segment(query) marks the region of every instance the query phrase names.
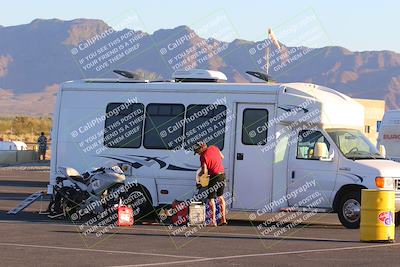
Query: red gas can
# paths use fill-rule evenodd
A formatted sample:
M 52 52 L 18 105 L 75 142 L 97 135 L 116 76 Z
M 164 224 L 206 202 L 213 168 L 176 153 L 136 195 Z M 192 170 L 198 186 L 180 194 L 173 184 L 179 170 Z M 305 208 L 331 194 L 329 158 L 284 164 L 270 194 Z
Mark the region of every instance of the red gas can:
M 171 218 L 172 223 L 177 226 L 185 225 L 188 223 L 188 219 L 189 209 L 188 205 L 186 202 L 174 200 L 172 204 L 172 212 L 173 214 Z
M 120 205 L 118 208 L 118 223 L 117 221 L 118 226 L 131 226 L 134 224 L 133 213 L 133 209 L 130 207 L 124 205 Z

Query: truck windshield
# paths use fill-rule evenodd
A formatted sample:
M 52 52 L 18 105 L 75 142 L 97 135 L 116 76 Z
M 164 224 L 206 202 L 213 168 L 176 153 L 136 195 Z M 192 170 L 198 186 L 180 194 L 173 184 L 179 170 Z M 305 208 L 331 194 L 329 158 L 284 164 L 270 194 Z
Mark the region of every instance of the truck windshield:
M 351 129 L 326 129 L 326 131 L 334 141 L 340 150 L 346 158 L 355 160 L 362 159 L 383 159 L 383 158 L 374 146 L 359 130 Z

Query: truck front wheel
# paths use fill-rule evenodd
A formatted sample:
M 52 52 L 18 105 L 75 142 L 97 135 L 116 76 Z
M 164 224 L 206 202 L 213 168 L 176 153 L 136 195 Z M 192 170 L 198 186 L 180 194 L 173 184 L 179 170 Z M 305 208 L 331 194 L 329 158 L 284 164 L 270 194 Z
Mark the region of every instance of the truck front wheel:
M 338 217 L 343 226 L 350 229 L 356 229 L 360 227 L 361 202 L 361 192 L 359 191 L 350 191 L 352 192 L 345 193 L 342 197 L 339 206 L 338 213 Z

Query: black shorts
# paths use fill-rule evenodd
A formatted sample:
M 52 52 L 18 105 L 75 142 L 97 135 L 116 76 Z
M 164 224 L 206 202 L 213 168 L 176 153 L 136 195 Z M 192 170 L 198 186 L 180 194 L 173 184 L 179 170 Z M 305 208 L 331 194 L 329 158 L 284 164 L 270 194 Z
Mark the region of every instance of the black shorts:
M 225 185 L 225 175 L 224 173 L 213 176 L 211 176 L 210 179 L 209 184 L 207 188 L 208 192 L 208 199 L 214 199 L 217 197 L 222 196 L 224 191 Z

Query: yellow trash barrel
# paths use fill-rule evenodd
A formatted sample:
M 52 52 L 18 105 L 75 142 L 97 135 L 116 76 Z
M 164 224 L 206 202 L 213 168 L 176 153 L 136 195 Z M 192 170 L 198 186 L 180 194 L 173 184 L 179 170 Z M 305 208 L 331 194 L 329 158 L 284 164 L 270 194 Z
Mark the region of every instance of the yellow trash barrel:
M 395 238 L 395 192 L 392 190 L 363 189 L 361 196 L 360 240 L 366 242 L 394 242 Z

